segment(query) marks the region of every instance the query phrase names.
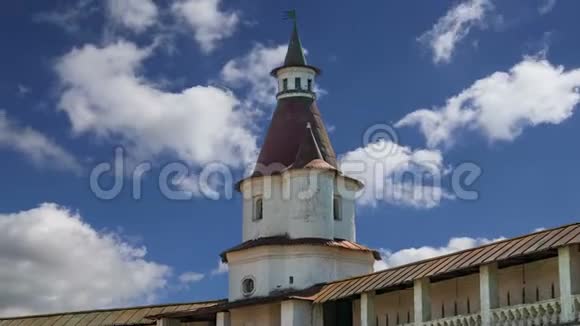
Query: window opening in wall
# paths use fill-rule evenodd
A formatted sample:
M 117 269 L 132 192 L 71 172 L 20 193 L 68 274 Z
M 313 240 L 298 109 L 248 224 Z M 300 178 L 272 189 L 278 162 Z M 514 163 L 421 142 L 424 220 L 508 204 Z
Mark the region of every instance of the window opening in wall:
M 262 197 L 258 197 L 254 199 L 254 214 L 253 218 L 255 221 L 260 220 L 262 220 L 263 216 L 263 201 Z
M 242 280 L 242 292 L 244 296 L 249 296 L 253 294 L 255 289 L 255 282 L 254 280 L 250 275 Z
M 511 304 L 511 298 L 509 290 L 507 293 L 507 305 L 510 306 Z
M 307 87 L 308 91 L 312 91 L 312 79 L 308 79 L 307 84 L 308 82 Z
M 292 284 L 294 283 L 294 278 L 295 277 L 291 276 L 289 278 L 289 283 Z
M 285 78 L 283 80 L 283 85 L 282 89 L 283 91 L 287 91 L 288 89 L 288 80 L 289 79 Z
M 458 314 L 458 308 L 457 301 L 455 301 L 454 304 L 454 316 L 457 316 Z
M 536 301 L 540 301 L 540 296 L 539 289 L 540 288 L 536 287 Z
M 411 322 L 410 317 L 410 311 L 407 311 L 407 323 L 410 323 Z
M 522 299 L 521 301 L 524 305 L 526 302 L 526 280 L 525 269 L 525 265 L 522 265 Z
M 441 317 L 444 318 L 445 318 L 445 310 L 444 303 L 442 303 L 441 308 Z
M 555 299 L 555 287 L 553 282 L 551 285 L 551 299 Z
M 386 321 L 385 325 L 388 326 L 389 326 L 389 317 L 388 312 L 385 316 L 385 321 Z
M 400 323 L 399 312 L 397 312 L 396 317 L 396 325 L 399 325 Z
M 471 313 L 470 300 L 468 296 L 467 301 L 467 313 L 469 314 Z
M 333 200 L 333 214 L 334 220 L 340 220 L 342 219 L 341 214 L 341 200 L 339 196 L 335 196 Z
M 295 79 L 295 89 L 300 90 L 302 89 L 301 83 L 301 79 L 298 77 L 296 78 Z

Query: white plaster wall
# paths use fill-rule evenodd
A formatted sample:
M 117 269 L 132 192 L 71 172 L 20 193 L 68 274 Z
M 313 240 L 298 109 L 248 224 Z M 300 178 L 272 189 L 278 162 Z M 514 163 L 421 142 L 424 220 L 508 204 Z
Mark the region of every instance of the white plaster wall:
M 312 303 L 307 301 L 299 300 L 290 300 L 282 302 L 281 307 L 281 326 L 312 326 Z
M 354 198 L 357 188 L 355 183 L 335 174 L 331 171 L 311 170 L 291 170 L 281 175 L 261 177 L 246 180 L 242 185 L 241 190 L 243 194 L 243 241 L 264 237 L 287 235 L 293 238 L 299 238 L 310 237 L 332 239 L 337 238 L 355 241 L 355 203 Z M 263 197 L 263 219 L 254 221 L 254 202 L 257 197 Z M 333 202 L 335 194 L 341 197 L 341 220 L 335 222 L 333 212 Z M 347 190 L 342 190 L 344 182 L 349 185 Z
M 413 289 L 407 289 L 399 291 L 387 293 L 376 296 L 376 307 L 375 307 L 379 320 L 379 324 L 385 324 L 388 315 L 389 321 L 389 325 L 395 325 L 398 315 L 400 323 L 408 322 L 407 320 L 413 321 L 414 314 L 413 295 Z
M 464 315 L 468 314 L 468 306 L 467 302 L 469 301 L 469 313 L 474 313 L 479 312 L 480 308 L 479 281 L 479 273 L 467 276 L 459 277 L 443 281 L 437 282 L 431 284 L 431 311 L 432 317 L 436 319 L 446 317 L 455 316 L 455 304 L 457 304 L 457 315 Z M 442 315 L 442 307 L 444 307 L 445 315 Z
M 284 91 L 283 86 L 283 79 L 288 78 L 288 90 L 296 90 L 295 78 L 301 78 L 301 90 L 307 90 L 308 84 L 308 79 L 312 79 L 312 90 L 314 89 L 314 85 L 316 73 L 314 70 L 306 67 L 289 67 L 278 70 L 277 75 L 278 87 L 278 91 L 280 92 Z
M 559 297 L 559 287 L 558 264 L 557 258 L 555 257 L 526 264 L 513 266 L 498 270 L 498 283 L 500 302 L 500 306 L 507 306 L 507 294 L 510 293 L 510 304 L 515 305 L 523 303 L 522 290 L 525 286 L 525 299 L 526 303 L 536 302 L 536 287 L 539 291 L 540 301 L 550 299 L 552 290 L 553 283 L 555 297 Z
M 267 296 L 273 291 L 285 289 L 303 289 L 319 283 L 365 274 L 372 272 L 374 259 L 371 253 L 352 251 L 330 247 L 303 245 L 305 246 L 267 246 L 254 248 L 239 252 L 233 252 L 228 255 L 229 264 L 229 300 L 236 300 L 246 298 L 242 293 L 241 284 L 243 279 L 248 276 L 252 276 L 255 281 L 255 291 L 251 297 Z M 290 276 L 293 276 L 293 284 L 290 284 Z
M 271 304 L 257 305 L 233 309 L 230 310 L 231 318 L 231 326 L 280 326 L 281 316 L 281 309 L 279 303 L 275 303 Z

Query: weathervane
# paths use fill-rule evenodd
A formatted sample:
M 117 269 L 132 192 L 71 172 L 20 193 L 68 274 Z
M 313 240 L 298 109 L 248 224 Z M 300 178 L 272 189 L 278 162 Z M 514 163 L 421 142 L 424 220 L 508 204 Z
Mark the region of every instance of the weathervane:
M 295 9 L 291 10 L 284 11 L 284 19 L 287 20 L 292 20 L 295 25 L 297 21 L 297 17 L 296 10 Z

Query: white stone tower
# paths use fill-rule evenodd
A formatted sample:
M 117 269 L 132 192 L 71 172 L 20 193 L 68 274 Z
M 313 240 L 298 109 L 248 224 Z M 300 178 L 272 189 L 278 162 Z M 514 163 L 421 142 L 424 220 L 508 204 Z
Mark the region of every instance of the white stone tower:
M 361 182 L 343 175 L 338 168 L 334 151 L 315 101 L 314 80 L 321 70 L 306 63 L 295 23 L 283 66 L 273 69 L 272 76 L 278 80 L 277 106 L 261 150 L 254 173 L 249 177 L 239 182 L 238 187 L 243 196 L 243 243 L 224 252 L 221 259 L 229 264 L 229 301 L 269 296 L 291 290 L 305 289 L 319 283 L 371 272 L 375 260 L 380 258 L 378 253 L 356 243 L 354 194 L 363 187 Z

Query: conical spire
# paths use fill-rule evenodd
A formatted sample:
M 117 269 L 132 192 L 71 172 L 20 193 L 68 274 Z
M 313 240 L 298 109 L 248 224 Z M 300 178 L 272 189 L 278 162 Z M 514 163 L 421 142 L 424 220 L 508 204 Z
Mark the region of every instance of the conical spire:
M 296 22 L 294 22 L 293 30 L 289 44 L 284 62 L 284 66 L 305 66 L 307 65 L 306 61 L 298 33 L 297 26 Z

